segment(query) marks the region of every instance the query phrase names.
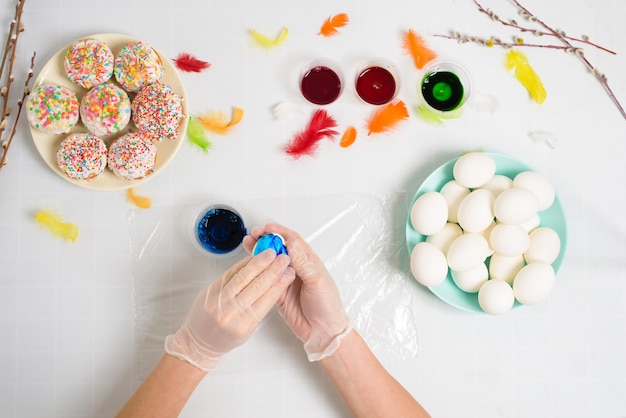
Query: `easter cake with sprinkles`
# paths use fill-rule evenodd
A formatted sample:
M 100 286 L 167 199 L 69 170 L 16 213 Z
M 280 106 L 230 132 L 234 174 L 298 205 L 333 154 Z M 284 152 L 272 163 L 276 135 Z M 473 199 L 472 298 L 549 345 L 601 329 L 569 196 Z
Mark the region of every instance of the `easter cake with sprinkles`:
M 163 75 L 163 64 L 157 52 L 148 44 L 142 41 L 134 41 L 123 46 L 115 59 L 114 66 L 114 72 L 117 82 L 126 90 L 130 92 L 136 92 L 146 85 L 155 83 L 159 81 Z
M 41 132 L 52 135 L 56 135 L 69 132 L 77 123 L 79 119 L 79 102 L 75 93 L 66 87 L 60 85 L 44 84 L 37 87 L 30 93 L 26 103 L 26 108 L 27 118 L 31 127 Z
M 70 178 L 78 180 L 88 180 L 100 175 L 106 167 L 107 163 L 107 148 L 104 142 L 99 136 L 89 133 L 75 133 L 67 136 L 62 142 L 56 153 L 57 164 L 60 169 Z
M 176 140 L 178 135 L 177 132 L 181 121 L 184 117 L 182 102 L 182 98 L 169 86 L 161 83 L 155 83 L 143 87 L 137 94 L 132 102 L 132 119 L 137 129 L 155 140 L 160 141 L 166 138 L 170 140 Z
M 127 126 L 131 118 L 131 103 L 127 93 L 119 87 L 110 83 L 105 83 L 96 86 L 89 90 L 82 98 L 80 108 L 80 116 L 83 123 L 89 132 L 104 136 L 118 133 Z
M 172 160 L 181 146 L 187 128 L 189 111 L 184 85 L 174 63 L 147 42 L 125 34 L 102 33 L 83 36 L 61 48 L 46 62 L 35 79 L 33 88 L 24 105 L 32 138 L 36 148 L 44 161 L 57 175 L 75 185 L 92 190 L 121 190 L 137 186 L 162 171 Z M 144 151 L 133 154 L 123 154 L 120 145 L 129 140 L 119 140 L 131 132 L 136 142 L 135 147 Z M 104 143 L 107 167 L 119 167 L 117 171 L 106 169 L 97 174 L 102 161 L 100 154 L 103 145 L 95 140 L 97 136 Z
M 155 144 L 146 136 L 137 132 L 130 132 L 120 137 L 113 142 L 109 148 L 108 155 L 108 167 L 113 173 L 122 178 L 129 180 L 133 180 L 142 179 L 149 175 L 153 172 L 158 150 Z
M 89 89 L 107 81 L 113 76 L 114 57 L 113 53 L 109 47 L 105 42 L 95 39 L 84 39 L 76 41 L 65 53 L 64 66 L 68 80 L 84 88 Z

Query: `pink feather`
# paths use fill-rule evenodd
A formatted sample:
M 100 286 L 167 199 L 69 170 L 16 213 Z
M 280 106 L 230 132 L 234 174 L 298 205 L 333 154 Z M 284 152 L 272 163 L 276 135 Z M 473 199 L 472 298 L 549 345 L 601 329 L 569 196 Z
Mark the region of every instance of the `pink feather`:
M 337 121 L 324 110 L 320 109 L 315 112 L 306 128 L 302 131 L 296 134 L 290 142 L 285 148 L 286 153 L 296 159 L 306 155 L 313 155 L 322 139 L 327 138 L 333 139 L 340 133 L 332 129 L 337 126 Z

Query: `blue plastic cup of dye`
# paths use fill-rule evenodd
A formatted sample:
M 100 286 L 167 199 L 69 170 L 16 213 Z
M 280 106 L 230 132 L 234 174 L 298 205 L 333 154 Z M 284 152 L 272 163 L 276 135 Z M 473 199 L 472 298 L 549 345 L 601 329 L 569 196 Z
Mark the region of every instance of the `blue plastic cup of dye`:
M 212 203 L 201 207 L 195 214 L 192 219 L 191 232 L 193 245 L 202 253 L 217 258 L 233 256 L 242 249 L 242 241 L 247 232 L 244 218 L 241 213 L 229 205 Z

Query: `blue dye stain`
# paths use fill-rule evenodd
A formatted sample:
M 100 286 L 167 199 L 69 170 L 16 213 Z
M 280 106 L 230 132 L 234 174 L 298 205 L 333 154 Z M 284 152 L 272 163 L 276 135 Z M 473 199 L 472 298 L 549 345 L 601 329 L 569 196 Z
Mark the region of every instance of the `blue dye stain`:
M 253 255 L 257 255 L 267 249 L 273 249 L 277 255 L 282 254 L 288 254 L 286 247 L 283 240 L 281 236 L 276 234 L 267 234 L 260 237 L 257 242 L 253 250 Z
M 236 249 L 241 243 L 246 233 L 246 229 L 242 218 L 237 214 L 229 209 L 221 208 L 213 208 L 206 212 L 199 222 L 197 228 L 197 235 L 200 243 L 204 249 L 215 254 L 226 254 Z

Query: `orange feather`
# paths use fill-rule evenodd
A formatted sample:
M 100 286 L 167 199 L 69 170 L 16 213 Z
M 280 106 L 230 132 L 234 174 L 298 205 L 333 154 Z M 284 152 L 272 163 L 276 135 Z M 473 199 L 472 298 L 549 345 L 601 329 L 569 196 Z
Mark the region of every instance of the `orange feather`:
M 136 195 L 133 188 L 128 188 L 127 191 L 127 196 L 130 201 L 138 207 L 141 208 L 145 209 L 150 208 L 152 204 L 152 200 L 150 198 Z
M 226 135 L 230 133 L 233 127 L 237 125 L 242 120 L 244 112 L 243 109 L 237 107 L 233 107 L 231 120 L 229 120 L 223 112 L 216 112 L 212 111 L 208 113 L 197 117 L 197 119 L 204 127 L 206 129 L 212 132 L 222 135 Z
M 323 24 L 321 27 L 319 34 L 326 37 L 332 36 L 338 33 L 338 28 L 343 27 L 347 25 L 349 21 L 349 16 L 345 13 L 341 13 L 334 16 L 329 17 Z
M 436 58 L 436 53 L 427 46 L 426 43 L 422 37 L 411 29 L 409 29 L 404 37 L 403 46 L 411 56 L 417 69 L 421 69 L 428 62 L 435 58 Z
M 355 142 L 357 135 L 357 131 L 355 127 L 351 126 L 349 126 L 345 131 L 341 138 L 340 143 L 339 145 L 344 148 L 346 148 L 353 144 Z
M 372 116 L 368 123 L 368 135 L 375 133 L 382 133 L 390 130 L 403 120 L 408 118 L 409 114 L 406 106 L 404 102 L 400 100 L 394 103 L 390 103 L 379 109 Z

